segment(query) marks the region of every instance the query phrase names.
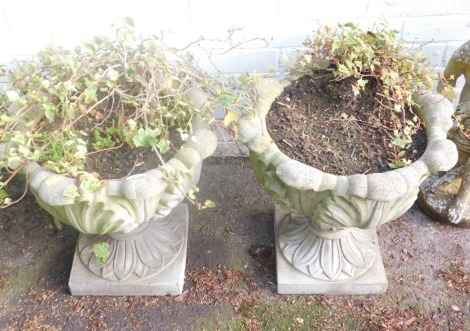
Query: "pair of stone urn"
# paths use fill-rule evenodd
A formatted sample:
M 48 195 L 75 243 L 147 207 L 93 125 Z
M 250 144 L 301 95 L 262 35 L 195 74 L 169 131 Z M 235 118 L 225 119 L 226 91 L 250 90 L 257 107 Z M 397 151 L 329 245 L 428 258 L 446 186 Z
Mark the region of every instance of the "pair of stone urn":
M 429 174 L 450 169 L 457 161 L 456 146 L 445 137 L 452 124 L 453 109 L 451 103 L 438 94 L 419 96 L 416 101 L 420 106 L 418 114 L 426 126 L 428 145 L 423 156 L 408 167 L 379 174 L 344 176 L 335 176 L 290 159 L 274 144 L 266 129 L 265 118 L 274 100 L 283 90 L 283 85 L 274 79 L 262 79 L 257 87 L 256 113 L 247 114 L 238 121 L 239 140 L 249 148 L 254 172 L 266 190 L 277 202 L 275 218 L 278 293 L 367 294 L 384 292 L 388 285 L 377 242 L 376 231 L 377 226 L 399 217 L 414 203 L 421 183 Z M 72 295 L 178 295 L 183 289 L 188 227 L 188 210 L 186 205 L 181 203 L 189 189 L 198 182 L 203 159 L 211 155 L 216 148 L 217 140 L 210 127 L 201 121 L 194 121 L 193 133 L 166 167 L 181 175 L 182 180 L 170 183 L 164 179 L 165 173 L 159 168 L 120 180 L 110 180 L 106 186 L 93 193 L 76 198 L 67 197 L 64 192 L 75 180 L 45 170 L 35 163 L 28 166 L 29 185 L 39 204 L 57 220 L 72 226 L 81 232 L 76 250 L 69 283 Z M 103 264 L 97 261 L 92 245 L 97 242 L 109 243 L 110 256 Z
M 275 145 L 267 132 L 265 118 L 274 100 L 283 90 L 281 83 L 274 79 L 262 79 L 257 86 L 256 111 L 242 116 L 237 123 L 240 141 L 249 148 L 254 173 L 270 195 L 276 200 L 275 225 L 278 293 L 293 293 L 367 294 L 384 292 L 388 284 L 377 243 L 376 228 L 380 225 L 399 217 L 415 202 L 421 182 L 431 173 L 449 170 L 458 161 L 455 145 L 445 137 L 452 124 L 453 109 L 450 102 L 438 94 L 417 96 L 418 115 L 425 124 L 428 142 L 424 155 L 408 167 L 379 174 L 335 176 L 290 159 Z M 180 174 L 180 180 L 171 182 L 165 180 L 165 172 L 159 168 L 120 180 L 110 180 L 104 188 L 72 199 L 63 193 L 77 180 L 47 171 L 34 162 L 28 166 L 29 185 L 39 204 L 57 220 L 72 226 L 81 232 L 76 249 L 69 285 L 72 295 L 153 295 L 180 294 L 183 288 L 188 228 L 188 207 L 181 203 L 189 189 L 198 182 L 203 159 L 211 155 L 216 148 L 217 139 L 210 127 L 197 118 L 193 123 L 193 133 L 174 157 L 166 163 L 165 170 Z M 92 246 L 98 242 L 109 243 L 110 257 L 103 263 L 98 262 Z

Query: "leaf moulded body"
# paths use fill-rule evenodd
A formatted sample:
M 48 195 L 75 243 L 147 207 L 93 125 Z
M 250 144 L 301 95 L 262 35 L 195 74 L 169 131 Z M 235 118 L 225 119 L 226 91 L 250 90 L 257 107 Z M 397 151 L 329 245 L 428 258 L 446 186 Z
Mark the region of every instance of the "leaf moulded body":
M 249 148 L 253 171 L 259 181 L 283 210 L 304 217 L 301 222 L 297 220 L 284 221 L 280 224 L 278 243 L 285 257 L 295 268 L 312 277 L 327 280 L 336 280 L 356 277 L 370 266 L 376 253 L 372 248 L 375 244 L 368 233 L 374 233 L 377 226 L 397 218 L 407 211 L 416 200 L 420 184 L 432 173 L 439 171 L 446 171 L 453 167 L 457 161 L 457 151 L 455 145 L 447 139 L 447 133 L 452 125 L 453 108 L 451 103 L 441 95 L 436 93 L 415 96 L 415 102 L 420 106 L 415 112 L 425 124 L 427 137 L 427 147 L 422 157 L 407 167 L 393 170 L 384 173 L 362 174 L 347 176 L 336 176 L 319 170 L 292 159 L 280 151 L 269 135 L 265 119 L 274 100 L 282 93 L 283 85 L 274 79 L 264 79 L 257 86 L 256 113 L 244 115 L 237 123 L 240 141 Z M 327 239 L 336 231 L 348 233 L 339 239 Z
M 257 93 L 262 100 L 257 100 L 258 115 L 248 114 L 241 118 L 237 124 L 241 142 L 251 150 L 252 167 L 258 179 L 264 187 L 285 210 L 307 216 L 319 226 L 327 229 L 331 227 L 345 227 L 372 228 L 401 216 L 415 201 L 421 182 L 432 173 L 439 171 L 445 171 L 453 167 L 457 161 L 457 151 L 455 146 L 447 137 L 447 133 L 452 125 L 453 108 L 451 103 L 439 94 L 430 94 L 416 97 L 416 102 L 420 107 L 416 112 L 425 124 L 428 142 L 426 150 L 422 157 L 407 167 L 393 170 L 384 173 L 362 174 L 347 176 L 335 176 L 294 160 L 283 154 L 270 137 L 266 127 L 265 118 L 273 101 L 282 91 L 282 85 L 273 79 L 265 79 L 258 87 Z
M 83 264 L 92 272 L 101 278 L 111 281 L 137 281 L 156 275 L 168 267 L 179 254 L 184 247 L 186 232 L 181 223 L 174 219 L 176 217 L 173 213 L 165 217 L 155 220 L 149 220 L 136 229 L 126 234 L 111 234 L 100 238 L 96 236 L 80 236 L 77 248 L 77 251 Z M 97 241 L 105 242 L 109 244 L 109 257 L 103 264 L 99 263 L 95 256 L 91 247 Z
M 65 194 L 71 185 L 77 185 L 77 180 L 45 170 L 35 163 L 30 164 L 28 170 L 30 188 L 39 204 L 56 219 L 72 226 L 82 233 L 87 234 L 127 233 L 133 230 L 146 221 L 167 216 L 175 206 L 179 204 L 191 187 L 198 182 L 202 165 L 202 160 L 212 154 L 215 149 L 217 142 L 215 135 L 207 125 L 199 120 L 193 124 L 193 134 L 173 158 L 165 166 L 180 174 L 181 180 L 174 183 L 165 182 L 163 171 L 158 168 L 120 180 L 109 180 L 106 186 L 80 197 L 75 197 Z
M 107 281 L 118 282 L 136 282 L 157 275 L 183 254 L 187 241 L 187 207 L 182 215 L 179 205 L 189 191 L 199 180 L 203 160 L 212 154 L 217 144 L 217 138 L 210 128 L 197 117 L 193 122 L 193 134 L 183 145 L 173 158 L 165 164 L 165 170 L 158 168 L 120 180 L 108 180 L 107 185 L 95 191 L 76 197 L 67 193 L 71 185 L 77 185 L 77 180 L 45 170 L 35 163 L 30 164 L 28 171 L 30 188 L 38 203 L 57 220 L 72 226 L 82 233 L 77 246 L 77 254 L 85 267 L 95 275 Z M 92 248 L 94 243 L 103 242 L 109 244 L 109 256 L 104 264 L 99 263 Z M 163 171 L 170 171 L 179 175 L 178 180 L 167 182 Z
M 370 231 L 356 228 L 347 228 L 339 230 L 329 231 L 319 230 L 307 217 L 294 217 L 289 213 L 281 223 L 279 230 L 279 245 L 283 255 L 296 269 L 313 278 L 326 281 L 340 281 L 359 276 L 368 270 L 376 258 L 376 238 Z

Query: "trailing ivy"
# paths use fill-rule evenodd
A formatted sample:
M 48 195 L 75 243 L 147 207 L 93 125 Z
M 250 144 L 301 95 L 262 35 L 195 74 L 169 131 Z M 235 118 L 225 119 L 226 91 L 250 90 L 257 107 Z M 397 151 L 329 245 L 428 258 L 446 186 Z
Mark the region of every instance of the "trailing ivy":
M 430 68 L 423 52 L 406 48 L 400 38 L 397 30 L 387 28 L 385 23 L 378 24 L 371 30 L 363 30 L 353 23 L 337 24 L 335 29 L 324 26 L 314 32 L 312 37 L 308 37 L 305 41 L 306 51 L 298 60 L 291 70 L 294 77 L 313 72 L 320 69 L 332 70 L 335 77 L 339 80 L 349 77 L 355 77 L 355 83 L 351 87 L 358 96 L 371 81 L 379 84 L 380 88 L 376 96 L 378 102 L 390 110 L 389 114 L 376 114 L 377 118 L 386 118 L 389 146 L 392 150 L 393 159 L 389 166 L 393 168 L 404 166 L 410 163 L 404 156 L 412 141 L 414 135 L 419 127 L 419 119 L 414 114 L 412 109 L 415 105 L 412 94 L 432 90 L 437 76 Z
M 118 28 L 114 40 L 104 36 L 97 36 L 72 50 L 50 46 L 42 50 L 29 61 L 18 61 L 14 69 L 1 68 L 0 76 L 8 76 L 9 82 L 6 91 L 0 94 L 0 169 L 4 169 L 5 178 L 0 178 L 0 188 L 3 204 L 12 203 L 5 193 L 5 189 L 10 180 L 32 161 L 40 163 L 44 168 L 79 179 L 82 184 L 79 190 L 70 189 L 69 194 L 99 188 L 97 177 L 86 172 L 84 166 L 87 155 L 127 144 L 131 147 L 145 147 L 154 151 L 163 166 L 164 156 L 171 148 L 170 129 L 175 128 L 184 139 L 192 132 L 191 121 L 195 115 L 200 115 L 208 121 L 213 120 L 212 111 L 221 104 L 225 108 L 230 108 L 237 102 L 236 97 L 226 91 L 225 84 L 210 77 L 199 69 L 187 52 L 166 48 L 158 37 L 141 38 L 136 34 L 133 19 L 127 18 L 122 26 Z M 210 97 L 205 105 L 196 105 L 186 96 L 195 88 L 199 88 Z

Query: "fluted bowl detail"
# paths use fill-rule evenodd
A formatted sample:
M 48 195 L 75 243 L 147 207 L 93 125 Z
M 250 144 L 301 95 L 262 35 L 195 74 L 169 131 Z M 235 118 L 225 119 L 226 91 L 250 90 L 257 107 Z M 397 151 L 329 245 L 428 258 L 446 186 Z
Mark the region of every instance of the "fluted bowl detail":
M 184 198 L 189 189 L 198 182 L 202 165 L 202 161 L 213 153 L 217 144 L 217 138 L 208 125 L 199 118 L 194 118 L 193 123 L 193 132 L 191 136 L 182 146 L 175 156 L 165 164 L 165 173 L 172 172 L 179 180 L 168 182 L 161 167 L 120 180 L 109 180 L 106 186 L 94 192 L 75 198 L 68 197 L 63 193 L 71 185 L 77 185 L 77 180 L 45 170 L 38 163 L 31 163 L 28 167 L 29 186 L 39 204 L 56 219 L 72 226 L 84 234 L 102 234 L 119 232 L 124 233 L 130 232 L 146 221 L 167 216 Z
M 416 112 L 425 125 L 427 137 L 427 147 L 423 155 L 409 166 L 383 173 L 359 174 L 348 176 L 338 176 L 326 173 L 290 158 L 279 150 L 267 131 L 265 118 L 276 97 L 281 94 L 283 87 L 276 79 L 263 79 L 257 86 L 256 112 L 244 115 L 237 123 L 239 141 L 249 148 L 253 171 L 266 190 L 285 210 L 307 216 L 321 228 L 344 227 L 372 228 L 401 216 L 416 200 L 421 182 L 433 172 L 450 170 L 457 161 L 457 150 L 454 143 L 447 139 L 447 133 L 452 125 L 453 108 L 451 103 L 440 94 L 432 93 L 416 96 L 415 101 L 419 106 Z

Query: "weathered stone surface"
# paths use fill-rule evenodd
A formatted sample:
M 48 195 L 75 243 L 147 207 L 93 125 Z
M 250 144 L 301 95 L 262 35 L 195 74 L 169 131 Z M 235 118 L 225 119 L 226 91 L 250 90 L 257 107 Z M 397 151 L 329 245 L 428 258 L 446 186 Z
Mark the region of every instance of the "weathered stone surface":
M 447 223 L 460 224 L 463 226 L 470 226 L 470 139 L 468 135 L 470 127 L 470 41 L 465 43 L 454 52 L 447 65 L 444 74 L 451 86 L 455 86 L 457 79 L 463 75 L 465 79 L 465 84 L 463 88 L 455 115 L 456 121 L 449 133 L 449 138 L 456 144 L 458 151 L 458 167 L 443 176 L 433 176 L 421 185 L 419 201 L 421 207 L 431 216 L 436 219 Z M 438 89 L 442 90 L 444 86 L 440 85 Z
M 407 167 L 381 173 L 347 176 L 334 176 L 291 159 L 280 151 L 269 135 L 266 126 L 265 118 L 273 101 L 282 91 L 283 85 L 273 79 L 263 79 L 257 87 L 257 113 L 244 115 L 237 123 L 239 140 L 249 148 L 253 171 L 266 190 L 283 209 L 292 214 L 289 221 L 283 221 L 277 237 L 278 286 L 280 293 L 302 293 L 304 287 L 311 282 L 316 287 L 325 282 L 322 292 L 309 293 L 378 293 L 385 290 L 383 277 L 374 275 L 380 268 L 373 261 L 379 261 L 380 257 L 372 258 L 377 250 L 373 245 L 376 227 L 400 216 L 410 208 L 416 199 L 421 182 L 433 172 L 449 170 L 457 161 L 457 151 L 454 143 L 447 139 L 447 133 L 452 125 L 453 108 L 451 103 L 441 95 L 436 93 L 415 96 L 415 102 L 420 106 L 416 113 L 426 125 L 428 144 L 422 157 Z M 358 284 L 380 284 L 374 287 L 348 286 L 342 288 L 336 283 L 357 281 L 363 270 L 363 278 Z M 331 235 L 337 239 L 323 240 Z M 308 218 L 312 224 L 305 222 Z
M 249 153 L 248 149 L 244 145 L 233 139 L 233 136 L 229 132 L 221 121 L 216 121 L 216 124 L 214 130 L 218 140 L 217 147 L 212 156 L 217 157 L 248 157 Z
M 448 224 L 452 224 L 448 216 L 449 205 L 454 201 L 462 182 L 462 166 L 458 166 L 450 170 L 443 175 L 438 173 L 430 176 L 422 183 L 418 197 L 418 203 L 421 209 L 424 211 L 434 219 Z M 470 213 L 467 213 L 457 225 L 464 227 L 470 227 Z
M 444 71 L 444 75 L 448 81 L 451 86 L 455 87 L 458 78 L 463 75 L 465 79 L 465 83 L 460 96 L 459 104 L 470 101 L 470 74 L 469 70 L 470 66 L 470 40 L 465 43 L 455 50 L 448 62 Z M 438 88 L 439 91 L 444 87 L 440 84 Z
M 45 170 L 35 163 L 31 163 L 27 170 L 30 178 L 30 188 L 38 203 L 57 220 L 72 226 L 82 233 L 78 243 L 69 285 L 73 295 L 155 295 L 180 294 L 183 287 L 187 239 L 188 215 L 187 206 L 178 206 L 190 189 L 199 181 L 203 159 L 211 155 L 216 148 L 217 139 L 210 127 L 198 117 L 192 121 L 193 133 L 172 159 L 165 163 L 165 169 L 158 168 L 120 180 L 109 180 L 107 184 L 96 191 L 73 198 L 63 193 L 72 185 L 78 185 L 77 180 L 53 173 Z M 109 242 L 110 256 L 103 266 L 98 263 L 91 245 L 97 241 Z M 197 103 L 204 104 L 204 96 L 194 92 Z M 173 174 L 178 180 L 171 181 L 164 179 Z
M 82 233 L 91 234 L 103 234 L 117 232 L 129 232 L 135 229 L 141 224 L 151 219 L 164 217 L 170 213 L 172 209 L 182 201 L 190 188 L 198 182 L 203 159 L 211 155 L 215 150 L 217 143 L 217 138 L 210 128 L 201 121 L 197 120 L 193 123 L 193 134 L 173 158 L 166 163 L 166 171 L 175 173 L 181 176 L 179 181 L 169 182 L 165 181 L 163 171 L 159 168 L 128 177 L 122 180 L 109 180 L 106 186 L 94 192 L 75 198 L 67 197 L 64 193 L 70 185 L 78 185 L 76 179 L 70 178 L 44 170 L 37 163 L 32 163 L 28 169 L 30 181 L 29 185 L 39 204 L 56 219 L 74 227 Z
M 268 82 L 262 81 L 258 95 L 267 99 L 258 102 L 260 117 L 256 114 L 249 114 L 241 118 L 238 124 L 239 140 L 253 152 L 251 156 L 254 172 L 265 188 L 284 209 L 307 216 L 322 226 L 355 227 L 368 228 L 377 226 L 396 218 L 404 213 L 415 201 L 420 183 L 432 172 L 449 170 L 457 162 L 457 153 L 455 145 L 447 139 L 447 133 L 452 124 L 451 116 L 453 112 L 452 103 L 436 93 L 417 97 L 416 102 L 421 105 L 418 114 L 427 125 L 428 147 L 421 158 L 409 166 L 384 173 L 376 174 L 345 176 L 335 176 L 292 160 L 280 151 L 269 136 L 264 119 L 270 105 L 282 90 L 282 86 L 272 78 Z M 335 204 L 341 207 L 343 217 L 336 217 L 330 206 Z
M 142 228 L 136 233 L 99 236 L 80 234 L 74 258 L 69 283 L 69 287 L 72 295 L 116 296 L 127 295 L 176 295 L 181 294 L 183 288 L 187 246 L 188 220 L 188 208 L 186 204 L 180 204 L 165 218 L 144 223 Z M 104 264 L 99 264 L 91 250 L 90 245 L 98 241 L 110 243 L 110 256 Z
M 376 294 L 385 292 L 388 284 L 377 241 L 375 230 L 369 231 L 370 240 L 367 246 L 365 257 L 372 257 L 364 264 L 364 268 L 351 266 L 347 257 L 343 255 L 341 259 L 333 255 L 310 252 L 312 258 L 306 263 L 293 264 L 287 257 L 296 253 L 285 254 L 286 243 L 282 235 L 282 226 L 289 214 L 276 204 L 275 211 L 276 260 L 277 272 L 277 291 L 281 294 L 333 294 L 337 295 L 354 294 Z M 336 239 L 336 244 L 323 242 L 319 245 L 318 250 L 327 251 L 332 247 L 341 248 L 341 239 Z M 361 264 L 362 252 L 357 249 L 350 251 L 357 253 L 356 264 Z M 324 269 L 335 270 L 338 272 L 329 275 Z M 330 250 L 334 254 L 338 254 L 340 250 Z M 304 245 L 304 241 L 297 244 L 299 248 Z M 331 268 L 331 264 L 337 264 L 337 269 Z M 297 228 L 297 232 L 302 234 L 301 228 Z M 304 235 L 312 234 L 307 230 Z M 331 260 L 322 261 L 322 258 Z M 354 274 L 352 278 L 349 273 Z

